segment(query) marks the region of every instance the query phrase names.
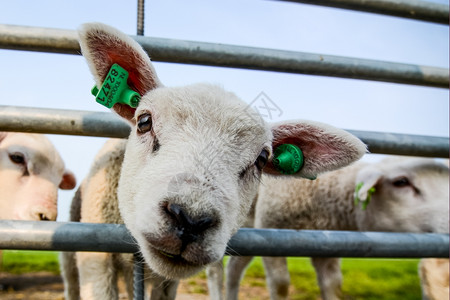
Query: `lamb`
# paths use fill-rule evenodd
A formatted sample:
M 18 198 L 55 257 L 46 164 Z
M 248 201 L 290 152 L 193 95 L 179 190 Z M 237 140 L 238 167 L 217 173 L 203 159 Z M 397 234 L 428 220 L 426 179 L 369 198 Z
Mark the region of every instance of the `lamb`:
M 422 293 L 422 299 L 427 300 L 442 300 L 450 298 L 449 277 L 449 259 L 437 258 L 429 258 L 420 260 L 419 269 L 419 273 L 421 281 Z
M 432 160 L 424 158 L 391 157 L 374 164 L 360 163 L 335 171 L 324 174 L 314 181 L 292 178 L 278 178 L 263 176 L 256 205 L 255 218 L 255 228 L 263 228 L 375 231 L 416 232 L 430 232 L 447 233 L 449 221 L 448 193 L 449 187 L 449 167 Z M 322 299 L 339 299 L 342 278 L 338 258 L 312 258 L 321 292 Z M 289 276 L 285 257 L 263 257 L 271 299 L 288 299 Z M 237 299 L 239 284 L 243 271 L 253 257 L 231 257 L 227 269 L 226 299 Z M 210 284 L 217 290 L 220 282 Z M 426 282 L 424 277 L 421 281 Z
M 27 133 L 4 132 L 0 132 L 0 219 L 31 220 L 48 220 L 55 221 L 57 216 L 57 198 L 58 188 L 69 190 L 76 186 L 76 179 L 72 172 L 65 170 L 64 162 L 57 151 L 52 144 L 44 135 Z
M 130 73 L 127 82 L 131 93 L 138 92 L 140 101 L 131 105 L 121 103 L 109 104 L 115 112 L 130 124 L 131 132 L 127 141 L 115 140 L 109 141 L 96 159 L 75 200 L 81 199 L 79 217 L 82 222 L 124 223 L 136 241 L 147 266 L 146 279 L 155 281 L 152 292 L 152 299 L 171 299 L 175 296 L 177 281 L 199 271 L 209 264 L 221 259 L 231 236 L 242 226 L 258 189 L 261 172 L 282 175 L 273 160 L 272 151 L 282 144 L 291 143 L 301 148 L 305 159 L 303 167 L 292 176 L 313 177 L 319 173 L 343 167 L 360 158 L 366 151 L 365 145 L 354 136 L 328 125 L 305 121 L 289 121 L 269 126 L 244 102 L 231 93 L 215 85 L 203 84 L 169 88 L 162 85 L 147 54 L 132 38 L 106 25 L 93 23 L 83 25 L 79 32 L 81 49 L 100 89 L 106 77 L 111 82 L 107 74 L 113 64 L 117 64 Z M 122 255 L 107 253 L 64 253 L 62 266 L 66 268 L 75 257 L 77 268 L 63 271 L 67 300 L 77 296 L 76 272 L 79 274 L 80 295 L 84 299 L 117 299 L 116 273 L 119 269 L 124 273 L 130 290 L 130 259 Z
M 5 219 L 39 221 L 56 220 L 57 214 L 57 198 L 58 188 L 71 190 L 76 186 L 76 179 L 72 172 L 65 170 L 64 163 L 54 146 L 44 135 L 27 133 L 5 132 L 0 132 L 0 220 Z M 0 249 L 0 268 L 2 264 L 2 253 Z

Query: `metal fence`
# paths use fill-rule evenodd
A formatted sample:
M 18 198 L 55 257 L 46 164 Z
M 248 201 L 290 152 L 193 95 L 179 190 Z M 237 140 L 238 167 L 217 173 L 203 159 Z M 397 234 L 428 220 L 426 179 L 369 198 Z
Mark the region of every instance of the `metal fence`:
M 443 68 L 307 53 L 168 39 L 133 36 L 145 50 L 152 53 L 152 60 L 170 62 L 328 76 L 379 81 L 444 88 L 449 88 L 449 70 Z M 449 234 L 419 234 L 362 232 L 273 230 L 241 229 L 230 241 L 227 255 L 298 256 L 381 257 L 449 257 Z M 20 249 L 76 251 L 136 252 L 135 243 L 123 225 L 101 224 L 83 224 L 56 222 L 38 222 L 0 221 L 0 249 Z M 0 130 L 124 138 L 130 133 L 128 125 L 113 115 L 106 113 L 0 106 Z M 449 25 L 449 6 L 417 0 L 383 0 L 375 1 L 353 0 L 283 0 L 383 14 Z M 80 50 L 75 31 L 6 25 L 0 25 L 0 48 L 70 54 L 79 54 Z M 434 137 L 400 134 L 348 130 L 367 144 L 371 153 L 379 153 L 449 158 L 449 139 L 444 137 Z M 142 265 L 136 264 L 135 281 L 142 282 Z M 140 286 L 134 299 L 141 299 L 143 294 Z
M 445 88 L 449 87 L 449 70 L 443 68 L 363 59 L 319 54 L 248 47 L 169 39 L 138 36 L 132 36 L 146 51 L 152 54 L 152 60 L 157 61 L 204 65 L 282 72 L 359 79 Z M 68 54 L 81 54 L 76 33 L 72 30 L 55 29 L 31 27 L 8 25 L 0 25 L 0 48 L 9 49 Z
M 400 258 L 449 257 L 449 234 L 388 233 L 376 232 L 330 231 L 304 230 L 252 229 L 241 229 L 229 242 L 226 254 L 230 255 L 251 256 L 255 255 L 264 256 L 304 256 L 327 257 L 365 257 Z M 112 224 L 100 224 L 65 222 L 12 221 L 8 220 L 0 220 L 0 248 L 7 249 L 26 250 L 88 251 L 101 252 L 134 253 L 138 251 L 137 245 L 133 238 L 124 225 Z

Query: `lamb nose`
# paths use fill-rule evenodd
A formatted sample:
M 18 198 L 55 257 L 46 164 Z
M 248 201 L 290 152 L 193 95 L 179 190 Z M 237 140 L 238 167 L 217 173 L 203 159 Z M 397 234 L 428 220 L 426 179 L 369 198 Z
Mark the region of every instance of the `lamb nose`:
M 214 224 L 214 219 L 210 217 L 206 217 L 200 218 L 195 220 L 188 215 L 182 207 L 178 205 L 173 203 L 168 203 L 165 207 L 166 212 L 171 218 L 174 222 L 175 228 L 175 233 L 179 239 L 183 240 L 183 244 L 187 244 L 196 241 L 200 235 Z

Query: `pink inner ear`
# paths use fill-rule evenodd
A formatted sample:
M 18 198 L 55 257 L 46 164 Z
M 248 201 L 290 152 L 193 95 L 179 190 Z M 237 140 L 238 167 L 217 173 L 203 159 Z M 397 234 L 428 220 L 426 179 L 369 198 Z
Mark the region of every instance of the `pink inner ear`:
M 64 172 L 63 177 L 61 182 L 59 186 L 60 189 L 66 190 L 70 190 L 76 187 L 76 179 L 74 175 L 71 171 L 65 171 L 65 174 Z
M 314 178 L 319 174 L 325 172 L 338 169 L 351 163 L 362 157 L 366 151 L 366 147 L 362 142 L 352 135 L 345 131 L 325 124 L 309 121 L 292 121 L 289 123 L 279 124 L 272 127 L 273 139 L 273 149 L 282 144 L 293 144 L 297 146 L 302 150 L 304 157 L 304 164 L 297 176 L 309 178 Z M 271 170 L 273 164 L 269 163 L 267 172 L 274 172 L 277 170 Z
M 118 103 L 117 103 L 113 106 L 113 110 L 120 116 L 124 118 L 134 124 L 135 124 L 134 116 L 135 114 L 136 109 L 124 104 Z
M 118 64 L 123 68 L 128 71 L 129 77 L 127 82 L 130 87 L 142 96 L 151 90 L 160 85 L 160 84 L 148 58 L 145 53 L 140 53 L 127 43 L 113 36 L 109 36 L 103 32 L 93 31 L 88 38 L 89 49 L 96 49 L 91 52 L 93 56 L 93 62 L 101 80 L 103 82 L 109 70 L 114 63 Z
M 152 84 L 148 85 L 145 84 L 145 81 L 140 72 L 141 70 L 137 71 L 136 65 L 140 62 L 136 61 L 139 59 L 135 57 L 137 56 L 130 53 L 130 56 L 125 57 L 122 55 L 117 55 L 117 53 L 109 52 L 107 54 L 111 62 L 110 67 L 115 63 L 119 64 L 122 67 L 129 73 L 129 76 L 127 82 L 131 89 L 137 92 L 142 96 L 148 91 L 154 87 L 154 83 L 152 80 Z M 151 74 L 145 79 L 152 79 Z M 129 50 L 132 51 L 132 49 Z
M 7 133 L 8 132 L 0 132 L 0 143 L 5 137 L 6 139 Z
M 298 123 L 282 124 L 272 128 L 273 136 L 273 149 L 282 144 L 293 144 L 297 146 L 302 150 L 304 157 L 304 164 L 299 174 L 303 177 L 312 178 L 321 173 L 339 168 L 346 165 L 362 156 L 363 152 L 359 153 L 358 146 L 354 145 L 345 132 L 336 129 L 327 125 L 311 122 L 302 122 Z M 265 173 L 275 174 L 277 173 L 271 161 L 265 169 Z
M 282 144 L 293 144 L 298 146 L 306 155 L 312 152 L 319 153 L 322 155 L 334 155 L 340 151 L 340 143 L 333 143 L 333 138 L 323 131 L 314 126 L 309 126 L 305 124 L 282 124 L 274 132 L 273 147 L 274 149 Z M 325 140 L 324 136 L 329 136 Z M 323 143 L 324 139 L 327 143 Z

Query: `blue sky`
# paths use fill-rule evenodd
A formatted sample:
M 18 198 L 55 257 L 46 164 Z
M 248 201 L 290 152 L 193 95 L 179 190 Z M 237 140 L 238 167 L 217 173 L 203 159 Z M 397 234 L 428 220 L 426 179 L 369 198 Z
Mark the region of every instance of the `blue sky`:
M 449 68 L 449 27 L 431 23 L 345 10 L 277 1 L 248 0 L 216 1 L 152 1 L 146 0 L 145 35 L 149 36 L 289 50 L 399 62 Z M 169 87 L 199 82 L 210 82 L 219 84 L 250 103 L 263 91 L 283 113 L 274 115 L 272 121 L 295 119 L 309 119 L 328 123 L 337 127 L 356 130 L 379 131 L 449 137 L 449 91 L 445 89 L 315 76 L 154 62 L 155 67 L 162 82 Z M 0 50 L 0 105 L 9 105 L 101 111 L 107 110 L 96 103 L 89 92 L 94 82 L 82 56 L 6 50 Z M 136 35 L 137 1 L 86 1 L 28 1 L 1 1 L 0 24 L 57 28 L 76 30 L 84 22 L 102 22 L 114 26 L 128 34 Z M 75 172 L 79 183 L 87 173 L 93 157 L 106 139 L 101 138 L 49 135 L 61 153 L 68 168 Z M 60 221 L 67 220 L 69 203 L 73 192 L 60 192 Z M 445 4 L 449 1 L 434 1 Z

